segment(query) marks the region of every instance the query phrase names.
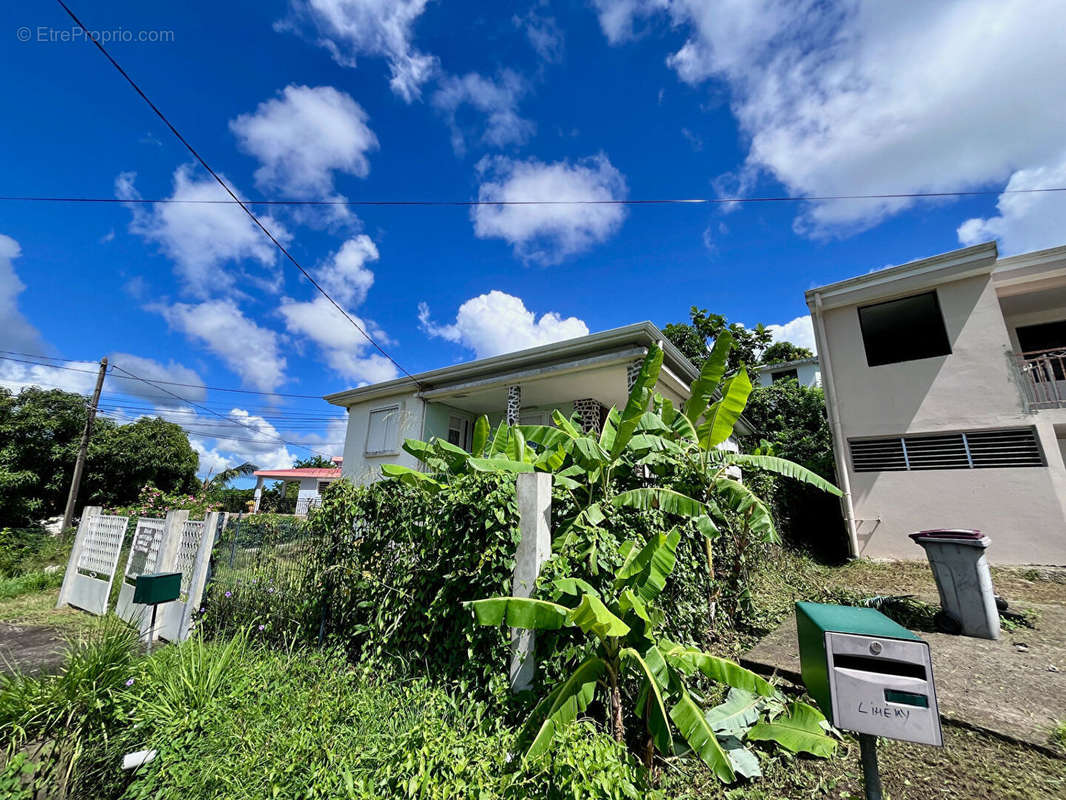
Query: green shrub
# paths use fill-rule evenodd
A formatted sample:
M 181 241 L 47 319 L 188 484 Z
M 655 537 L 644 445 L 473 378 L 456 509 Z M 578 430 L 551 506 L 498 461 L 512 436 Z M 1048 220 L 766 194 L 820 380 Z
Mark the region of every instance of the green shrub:
M 68 535 L 54 536 L 42 527 L 30 528 L 0 528 L 0 578 L 19 576 L 26 573 L 40 570 L 47 565 L 65 563 L 74 539 Z
M 0 600 L 11 599 L 25 594 L 59 587 L 62 584 L 64 573 L 60 570 L 49 573 L 41 571 L 29 573 L 15 577 L 0 578 Z

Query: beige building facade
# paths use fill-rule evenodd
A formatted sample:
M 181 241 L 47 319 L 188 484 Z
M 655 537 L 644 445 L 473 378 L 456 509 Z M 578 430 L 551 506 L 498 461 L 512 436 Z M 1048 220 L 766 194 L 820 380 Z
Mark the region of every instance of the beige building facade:
M 979 528 L 991 538 L 991 562 L 1066 565 L 1066 246 L 1002 259 L 992 242 L 855 277 L 805 293 L 811 310 L 833 436 L 845 518 L 855 556 L 923 559 L 924 553 L 906 535 L 924 529 Z

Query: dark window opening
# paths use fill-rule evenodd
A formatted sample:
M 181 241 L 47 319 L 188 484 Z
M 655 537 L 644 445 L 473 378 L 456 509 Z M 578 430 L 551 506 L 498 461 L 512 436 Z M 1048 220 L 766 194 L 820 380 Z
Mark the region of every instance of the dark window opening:
M 786 380 L 798 380 L 798 369 L 790 369 L 788 370 L 784 370 L 772 372 L 771 375 L 772 382 L 775 383 Z
M 858 311 L 863 340 L 869 367 L 952 354 L 936 291 L 922 294 L 862 307 Z
M 1016 331 L 1022 356 L 1030 363 L 1030 367 L 1034 380 L 1039 382 L 1050 381 L 1052 376 L 1056 380 L 1066 380 L 1066 365 L 1063 360 L 1066 355 L 1066 320 L 1018 327 Z

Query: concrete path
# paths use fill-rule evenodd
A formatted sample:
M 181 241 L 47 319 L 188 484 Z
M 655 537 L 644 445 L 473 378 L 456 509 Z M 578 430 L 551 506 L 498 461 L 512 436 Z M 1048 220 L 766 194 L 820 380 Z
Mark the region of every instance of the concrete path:
M 936 633 L 919 633 L 931 646 L 936 690 L 942 718 L 1042 747 L 1049 746 L 1051 732 L 1056 724 L 1066 720 L 1066 606 L 1024 604 L 1039 615 L 1035 628 L 1001 632 L 1000 640 L 994 641 Z M 801 685 L 795 617 L 794 615 L 741 659 L 741 663 L 763 673 L 775 673 Z
M 33 674 L 58 672 L 64 663 L 64 655 L 65 641 L 57 629 L 41 626 L 15 625 L 7 623 L 0 623 L 0 672 L 10 672 L 16 670 Z

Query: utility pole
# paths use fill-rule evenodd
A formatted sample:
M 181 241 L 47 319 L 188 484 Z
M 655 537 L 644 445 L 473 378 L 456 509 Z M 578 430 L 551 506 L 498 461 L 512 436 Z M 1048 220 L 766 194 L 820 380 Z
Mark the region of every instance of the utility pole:
M 65 509 L 61 530 L 65 531 L 71 527 L 79 488 L 84 469 L 84 464 L 87 454 L 87 450 L 108 365 L 108 360 L 105 356 L 100 362 L 100 367 L 94 391 L 88 409 L 88 413 L 81 439 Z

